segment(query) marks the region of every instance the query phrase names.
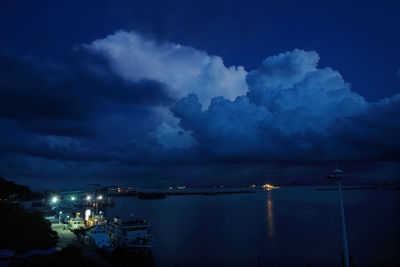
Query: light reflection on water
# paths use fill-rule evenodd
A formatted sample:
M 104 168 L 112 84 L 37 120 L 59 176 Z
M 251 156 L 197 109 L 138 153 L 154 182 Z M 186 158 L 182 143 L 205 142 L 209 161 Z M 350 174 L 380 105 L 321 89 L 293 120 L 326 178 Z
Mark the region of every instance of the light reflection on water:
M 268 229 L 267 233 L 270 240 L 274 242 L 275 240 L 275 224 L 273 208 L 273 204 L 270 190 L 268 190 L 267 193 L 267 215 Z

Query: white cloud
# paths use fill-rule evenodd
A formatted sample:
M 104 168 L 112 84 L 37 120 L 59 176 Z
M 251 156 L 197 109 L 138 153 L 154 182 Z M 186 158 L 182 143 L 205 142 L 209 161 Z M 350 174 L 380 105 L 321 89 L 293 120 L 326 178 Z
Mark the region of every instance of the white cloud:
M 169 95 L 175 98 L 181 98 L 191 93 L 197 94 L 204 108 L 208 106 L 212 97 L 222 96 L 230 100 L 234 100 L 238 96 L 246 94 L 247 90 L 247 86 L 245 78 L 247 73 L 242 66 L 234 67 L 236 66 L 226 67 L 221 57 L 209 55 L 205 52 L 170 42 L 162 43 L 146 38 L 135 32 L 118 31 L 112 35 L 110 35 L 103 39 L 96 40 L 91 44 L 83 46 L 93 51 L 99 52 L 109 57 L 114 71 L 123 77 L 134 81 L 138 81 L 142 79 L 152 79 L 166 84 Z
M 329 155 L 331 147 L 324 143 L 337 139 L 339 128 L 347 128 L 340 123 L 353 118 L 367 116 L 372 105 L 361 96 L 351 90 L 351 85 L 345 81 L 339 72 L 328 67 L 318 68 L 319 56 L 315 51 L 294 50 L 274 56 L 267 57 L 259 68 L 248 73 L 241 67 L 226 67 L 221 57 L 209 55 L 203 51 L 169 42 L 159 43 L 134 32 L 120 31 L 85 46 L 89 50 L 101 53 L 109 58 L 114 71 L 126 79 L 137 81 L 144 79 L 156 80 L 167 85 L 167 93 L 180 101 L 172 108 L 172 113 L 165 107 L 153 107 L 154 114 L 161 123 L 147 135 L 165 151 L 176 149 L 187 149 L 198 144 L 202 152 L 210 156 L 267 157 L 279 160 L 303 158 L 306 153 L 323 157 Z M 353 149 L 353 145 L 346 143 L 349 155 L 362 149 Z
M 308 52 L 296 49 L 292 51 L 266 58 L 260 68 L 251 72 L 248 76 L 247 80 L 249 87 L 249 97 L 252 102 L 266 107 L 275 114 L 274 120 L 277 126 L 283 130 L 284 128 L 290 132 L 296 132 L 311 128 L 316 131 L 322 131 L 335 119 L 339 117 L 346 117 L 355 115 L 365 109 L 368 103 L 361 96 L 350 89 L 350 84 L 344 81 L 340 73 L 329 68 L 317 69 L 319 57 L 315 51 Z M 298 120 L 293 119 L 298 115 Z M 287 117 L 289 113 L 294 113 L 288 117 Z

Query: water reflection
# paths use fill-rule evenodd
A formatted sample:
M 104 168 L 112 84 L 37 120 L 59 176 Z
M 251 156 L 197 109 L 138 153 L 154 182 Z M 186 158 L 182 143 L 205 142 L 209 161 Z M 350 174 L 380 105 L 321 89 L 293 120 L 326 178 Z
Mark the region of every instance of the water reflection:
M 273 241 L 275 240 L 275 222 L 273 210 L 273 204 L 271 195 L 271 191 L 267 191 L 267 217 L 268 229 L 267 233 L 270 240 Z

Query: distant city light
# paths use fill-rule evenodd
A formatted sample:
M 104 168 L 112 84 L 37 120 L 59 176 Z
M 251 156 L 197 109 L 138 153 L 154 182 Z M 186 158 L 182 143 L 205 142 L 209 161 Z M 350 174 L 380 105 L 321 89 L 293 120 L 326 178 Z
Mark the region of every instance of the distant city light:
M 273 186 L 269 184 L 266 184 L 262 186 L 263 189 L 270 190 L 277 189 L 280 187 L 276 186 Z
M 101 194 L 99 197 L 98 195 L 98 199 L 101 200 L 103 198 Z
M 58 199 L 57 197 L 53 197 L 51 201 L 53 202 L 51 203 L 55 203 L 59 200 Z
M 86 199 L 89 200 L 92 198 L 89 196 L 87 196 Z
M 62 214 L 64 212 L 60 211 L 59 214 Z
M 73 202 L 75 200 L 75 196 L 72 196 L 71 199 Z

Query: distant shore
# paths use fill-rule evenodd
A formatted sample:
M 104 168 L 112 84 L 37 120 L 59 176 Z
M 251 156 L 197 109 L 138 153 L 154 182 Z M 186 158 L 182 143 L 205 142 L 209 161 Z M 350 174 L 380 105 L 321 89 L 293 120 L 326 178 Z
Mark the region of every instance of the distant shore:
M 118 197 L 129 196 L 136 196 L 157 195 L 208 195 L 229 194 L 238 194 L 255 193 L 255 191 L 253 190 L 245 190 L 225 191 L 209 191 L 211 190 L 205 191 L 187 191 L 181 190 L 183 191 L 175 191 L 171 192 L 167 191 L 153 191 L 139 192 L 135 192 L 119 193 L 112 196 Z

